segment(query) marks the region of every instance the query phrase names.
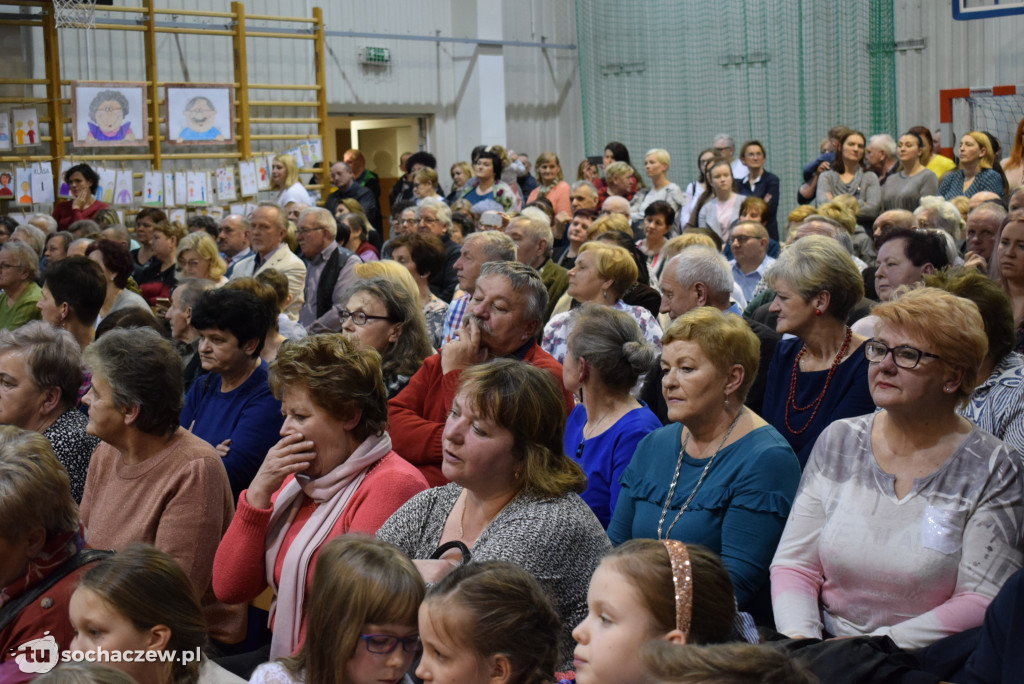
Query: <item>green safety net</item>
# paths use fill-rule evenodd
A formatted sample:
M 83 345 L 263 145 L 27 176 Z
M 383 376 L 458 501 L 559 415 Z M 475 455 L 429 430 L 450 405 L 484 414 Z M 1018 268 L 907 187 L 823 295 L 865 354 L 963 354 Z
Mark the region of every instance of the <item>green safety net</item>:
M 576 0 L 576 10 L 585 143 L 587 155 L 601 155 L 606 143 L 617 139 L 629 148 L 632 161 L 641 173 L 644 153 L 651 148 L 666 148 L 673 158 L 669 179 L 683 187 L 697 178 L 696 157 L 720 132 L 734 136 L 738 147 L 747 139 L 761 140 L 768 153 L 767 169 L 781 178 L 779 224 L 784 230 L 786 214 L 795 206 L 803 166 L 819 154 L 819 145 L 830 127 L 842 123 L 867 133 L 896 133 L 893 0 L 641 0 Z

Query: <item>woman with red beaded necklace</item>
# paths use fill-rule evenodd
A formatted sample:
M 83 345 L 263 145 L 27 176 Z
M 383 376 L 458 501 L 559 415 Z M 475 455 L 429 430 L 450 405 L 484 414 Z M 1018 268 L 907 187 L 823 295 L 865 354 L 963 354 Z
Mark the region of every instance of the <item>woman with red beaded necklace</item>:
M 870 395 L 867 379 L 868 364 L 861 349 L 866 338 L 852 333 L 846 323 L 848 314 L 864 294 L 863 279 L 848 252 L 835 239 L 812 235 L 800 239 L 784 251 L 766 273 L 766 281 L 777 294 L 769 310 L 779 315 L 776 331 L 793 335 L 797 339 L 784 339 L 777 346 L 769 366 L 762 416 L 783 435 L 794 449 L 803 467 L 818 436 L 824 428 L 835 420 L 872 412 L 875 407 Z

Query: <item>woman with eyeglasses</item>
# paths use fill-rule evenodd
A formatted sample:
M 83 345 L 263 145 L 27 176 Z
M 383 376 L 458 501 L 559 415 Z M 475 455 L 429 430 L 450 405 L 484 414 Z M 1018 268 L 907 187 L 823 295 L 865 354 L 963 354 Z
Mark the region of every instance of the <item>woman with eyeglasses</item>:
M 392 398 L 405 387 L 426 358 L 434 353 L 422 310 L 406 289 L 382 276 L 358 281 L 346 294 L 344 308 L 340 313 L 343 333 L 355 341 L 378 352 L 381 356 L 381 365 L 388 398 Z
M 386 431 L 388 411 L 379 355 L 340 334 L 318 334 L 284 345 L 270 369 L 270 386 L 285 415 L 280 441 L 270 449 L 250 486 L 240 495 L 235 516 L 218 548 L 212 576 L 216 593 L 232 603 L 253 601 L 269 585 L 277 596 L 272 621 L 273 636 L 269 651 L 270 660 L 294 654 L 308 634 L 306 619 L 316 561 L 327 541 L 350 532 L 372 534 L 405 502 L 428 485 L 420 472 L 391 449 L 391 440 Z M 266 653 L 254 662 L 266 662 Z
M 790 637 L 888 636 L 902 648 L 918 648 L 981 624 L 987 604 L 1023 561 L 1019 542 L 1024 514 L 1024 480 L 1019 456 L 1000 440 L 955 413 L 975 387 L 988 344 L 982 319 L 974 302 L 934 288 L 920 288 L 876 307 L 875 337 L 864 344 L 872 399 L 882 411 L 839 421 L 828 427 L 815 444 L 771 568 L 772 592 L 777 629 Z

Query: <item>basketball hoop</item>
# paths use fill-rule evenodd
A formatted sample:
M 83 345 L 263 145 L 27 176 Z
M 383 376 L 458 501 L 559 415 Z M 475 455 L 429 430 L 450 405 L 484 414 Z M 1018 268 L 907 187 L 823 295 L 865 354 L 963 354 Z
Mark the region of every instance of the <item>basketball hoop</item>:
M 82 28 L 86 29 L 95 28 L 95 14 L 96 0 L 53 0 L 55 24 L 56 28 Z

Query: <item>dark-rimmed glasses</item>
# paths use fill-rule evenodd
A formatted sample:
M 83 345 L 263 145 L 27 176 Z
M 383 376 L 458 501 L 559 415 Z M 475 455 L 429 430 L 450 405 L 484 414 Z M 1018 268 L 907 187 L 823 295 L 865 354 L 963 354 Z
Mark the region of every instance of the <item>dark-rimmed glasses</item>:
M 361 311 L 351 312 L 346 310 L 342 310 L 338 313 L 343 324 L 347 319 L 351 318 L 354 324 L 361 327 L 366 325 L 370 320 L 392 320 L 386 316 L 379 316 L 369 315 Z
M 365 643 L 366 648 L 370 653 L 379 654 L 391 654 L 401 644 L 403 651 L 407 653 L 417 653 L 422 651 L 422 644 L 419 635 L 415 635 L 402 638 L 391 635 L 383 634 L 361 634 L 360 637 Z
M 894 364 L 898 367 L 906 369 L 913 369 L 917 367 L 922 357 L 941 359 L 938 355 L 932 354 L 907 345 L 901 345 L 894 347 L 889 347 L 885 343 L 872 339 L 864 342 L 864 352 L 867 359 L 870 363 L 881 363 L 888 354 L 892 354 Z

